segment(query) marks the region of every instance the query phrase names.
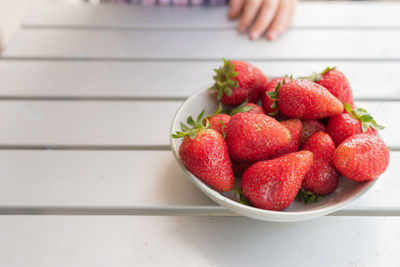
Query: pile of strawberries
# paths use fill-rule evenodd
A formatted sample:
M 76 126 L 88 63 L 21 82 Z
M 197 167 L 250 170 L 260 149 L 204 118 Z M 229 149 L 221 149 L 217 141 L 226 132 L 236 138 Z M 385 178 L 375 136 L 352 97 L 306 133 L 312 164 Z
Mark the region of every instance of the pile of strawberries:
M 210 89 L 220 103 L 219 108 L 211 115 L 204 118 L 204 109 L 196 119 L 189 117 L 185 124 L 181 123 L 182 130 L 172 134 L 174 138 L 183 138 L 179 151 L 180 157 L 186 168 L 196 176 L 218 191 L 231 191 L 234 186 L 235 176 L 241 177 L 241 192 L 237 192 L 241 201 L 262 209 L 279 210 L 287 208 L 297 196 L 307 203 L 317 201 L 324 195 L 334 192 L 338 187 L 340 174 L 352 180 L 360 182 L 374 179 L 385 171 L 389 163 L 389 149 L 377 135 L 377 130 L 383 129 L 366 110 L 354 107 L 352 90 L 348 81 L 344 74 L 335 68 L 327 68 L 321 73 L 315 73 L 308 77 L 293 78 L 286 76 L 268 81 L 266 76 L 258 69 L 247 62 L 224 60 L 224 64 L 215 71 L 214 84 Z M 256 105 L 261 98 L 262 106 Z

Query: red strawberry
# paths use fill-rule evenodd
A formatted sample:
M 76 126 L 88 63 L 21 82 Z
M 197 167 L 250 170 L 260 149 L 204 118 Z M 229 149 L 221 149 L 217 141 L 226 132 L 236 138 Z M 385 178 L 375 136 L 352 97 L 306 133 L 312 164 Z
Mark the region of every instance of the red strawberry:
M 276 98 L 275 94 L 274 93 L 275 98 L 272 97 L 268 94 L 266 93 L 276 91 L 278 84 L 280 84 L 279 88 L 285 81 L 285 83 L 290 81 L 290 78 L 284 77 L 278 77 L 280 78 L 275 78 L 268 83 L 265 92 L 262 92 L 261 99 L 263 108 L 266 114 L 271 116 L 276 115 L 278 114 L 277 109 L 275 106 Z
M 224 65 L 217 69 L 215 69 L 216 75 L 214 76 L 215 84 L 210 89 L 215 92 L 219 101 L 223 104 L 233 106 L 237 106 L 247 100 L 252 103 L 259 101 L 260 93 L 265 90 L 265 88 L 268 82 L 266 76 L 257 68 L 249 63 L 241 61 L 234 61 L 224 60 Z
M 211 115 L 213 116 L 207 118 L 209 123 L 209 129 L 212 129 L 216 131 L 222 135 L 223 136 L 225 136 L 225 130 L 230 120 L 231 116 L 230 116 L 226 114 L 218 114 L 214 115 Z
M 234 175 L 227 148 L 225 141 L 221 134 L 213 130 L 203 126 L 203 111 L 198 117 L 197 121 L 193 121 L 192 116 L 188 118 L 187 123 L 194 128 L 190 128 L 181 122 L 182 132 L 177 132 L 173 134 L 173 138 L 179 138 L 184 137 L 183 141 L 179 149 L 179 154 L 183 163 L 188 170 L 203 181 L 214 188 L 219 191 L 228 191 L 232 189 L 234 185 Z
M 334 164 L 337 170 L 344 176 L 352 180 L 361 182 L 362 181 L 371 180 L 376 178 L 384 172 L 388 166 L 390 157 L 389 149 L 383 141 L 377 136 L 366 134 L 356 134 L 343 141 L 337 148 L 334 155 Z
M 290 143 L 291 137 L 289 130 L 273 118 L 263 114 L 239 113 L 232 116 L 226 130 L 226 140 L 230 155 L 235 161 L 253 161 L 264 160 L 270 157 L 277 151 L 285 147 Z
M 310 136 L 317 132 L 324 131 L 325 131 L 325 126 L 320 122 L 316 120 L 302 120 L 302 129 L 300 141 L 300 146 L 302 147 L 307 140 L 308 140 Z
M 331 193 L 337 189 L 339 181 L 339 175 L 335 170 L 333 164 L 333 158 L 335 150 L 335 146 L 330 136 L 323 132 L 318 132 L 313 134 L 303 146 L 303 150 L 311 151 L 314 155 L 314 161 L 309 171 L 306 175 L 302 183 L 302 187 L 306 190 L 310 191 L 314 194 L 322 195 Z
M 318 119 L 335 115 L 340 115 L 343 111 L 343 104 L 326 89 L 322 86 L 307 80 L 292 80 L 292 81 L 281 86 L 278 92 L 278 96 L 277 100 L 280 113 L 288 117 L 304 119 Z
M 249 166 L 251 166 L 254 162 L 237 161 L 231 160 L 233 170 L 235 175 L 237 176 L 241 176 Z
M 302 124 L 300 120 L 296 119 L 289 119 L 291 120 L 282 121 L 281 124 L 285 126 L 290 132 L 292 137 L 290 143 L 285 147 L 276 152 L 275 151 L 274 157 L 290 153 L 295 152 L 299 150 L 300 138 L 302 130 Z
M 345 75 L 334 67 L 333 68 L 327 67 L 323 72 L 319 73 L 315 73 L 309 77 L 310 80 L 315 82 L 323 86 L 327 89 L 344 104 L 344 103 L 348 103 L 354 109 L 354 104 L 351 86 Z
M 256 104 L 252 103 L 248 103 L 247 99 L 245 102 L 244 102 L 240 105 L 234 108 L 230 113 L 231 117 L 232 116 L 238 113 L 242 113 L 244 112 L 258 114 L 265 114 L 262 108 Z
M 243 195 L 256 207 L 271 210 L 281 210 L 286 208 L 292 203 L 300 188 L 303 178 L 309 170 L 313 161 L 313 154 L 307 150 L 293 153 L 271 160 L 257 162 L 248 168 L 243 175 L 241 184 Z
M 347 104 L 345 104 L 345 108 L 348 113 L 345 113 L 331 117 L 328 123 L 326 128 L 326 132 L 331 136 L 336 146 L 349 137 L 356 134 L 364 133 L 368 134 L 377 135 L 377 130 L 383 129 L 384 127 L 376 123 L 372 116 L 363 109 L 359 109 L 354 110 Z

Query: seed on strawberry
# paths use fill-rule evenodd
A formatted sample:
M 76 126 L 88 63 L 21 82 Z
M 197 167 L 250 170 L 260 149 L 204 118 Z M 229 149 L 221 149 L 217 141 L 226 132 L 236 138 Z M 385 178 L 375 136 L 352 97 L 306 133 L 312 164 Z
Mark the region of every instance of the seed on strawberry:
M 326 132 L 331 136 L 336 146 L 337 146 L 346 139 L 351 136 L 357 134 L 364 133 L 368 134 L 377 135 L 377 130 L 383 129 L 385 127 L 378 125 L 371 115 L 364 109 L 358 108 L 354 110 L 345 102 L 345 108 L 348 113 L 343 113 L 339 115 L 334 116 L 330 118 L 326 128 Z
M 249 167 L 242 176 L 242 181 L 241 185 L 244 196 L 256 207 L 269 210 L 281 210 L 287 208 L 294 200 L 299 190 L 304 177 L 311 167 L 313 160 L 313 154 L 308 151 L 301 151 L 299 152 L 291 153 L 275 159 L 257 162 Z
M 188 126 L 182 123 L 181 122 L 182 131 L 177 131 L 173 136 L 173 138 L 184 138 L 179 149 L 180 158 L 187 169 L 196 176 L 209 185 L 220 191 L 228 191 L 232 189 L 234 185 L 234 176 L 226 144 L 224 139 L 221 134 L 212 129 L 208 129 L 208 124 L 204 127 L 203 120 L 204 109 L 195 122 L 191 116 L 187 120 Z
M 216 75 L 213 77 L 215 81 L 214 85 L 210 89 L 215 92 L 219 101 L 224 105 L 237 106 L 247 100 L 251 103 L 255 103 L 259 100 L 261 92 L 265 91 L 266 86 L 268 82 L 266 76 L 256 67 L 249 63 L 241 61 L 234 61 L 224 60 L 224 65 L 217 69 L 215 69 Z
M 278 103 L 279 112 L 285 116 L 292 118 L 307 119 L 318 119 L 341 114 L 343 111 L 343 104 L 326 89 L 322 86 L 313 82 L 306 80 L 292 80 L 288 83 L 286 83 L 279 88 L 277 101 Z
M 264 114 L 238 113 L 231 117 L 226 130 L 226 141 L 229 151 L 230 156 L 237 161 L 248 161 L 253 162 L 266 159 L 273 155 L 277 151 L 285 147 L 290 143 L 291 137 L 289 130 L 273 118 Z
M 389 149 L 383 141 L 378 136 L 367 134 L 358 134 L 351 136 L 342 142 L 336 149 L 334 156 L 334 164 L 337 170 L 344 176 L 352 180 L 361 182 L 362 181 L 371 180 L 376 178 L 384 172 L 388 166 L 390 157 Z

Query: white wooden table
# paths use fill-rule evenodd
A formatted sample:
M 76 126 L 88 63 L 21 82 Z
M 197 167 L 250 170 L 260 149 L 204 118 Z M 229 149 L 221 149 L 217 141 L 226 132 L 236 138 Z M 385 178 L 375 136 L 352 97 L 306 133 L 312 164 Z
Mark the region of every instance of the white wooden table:
M 116 6 L 71 6 L 56 4 L 41 4 L 31 10 L 20 30 L 6 48 L 0 60 L 0 177 L 0 266 L 296 266 L 400 266 L 400 130 L 398 113 L 400 109 L 400 3 L 354 2 L 301 2 L 292 29 L 276 42 L 251 41 L 235 32 L 235 23 L 225 20 L 226 8 L 155 8 Z M 289 73 L 301 75 L 335 65 L 345 72 L 352 83 L 357 103 L 372 112 L 380 123 L 388 127 L 381 134 L 391 149 L 391 166 L 369 192 L 349 206 L 329 216 L 307 222 L 282 224 L 261 222 L 238 216 L 210 201 L 188 181 L 173 159 L 168 142 L 170 121 L 176 109 L 189 94 L 211 82 L 212 68 L 219 65 L 221 57 L 247 59 L 271 76 Z

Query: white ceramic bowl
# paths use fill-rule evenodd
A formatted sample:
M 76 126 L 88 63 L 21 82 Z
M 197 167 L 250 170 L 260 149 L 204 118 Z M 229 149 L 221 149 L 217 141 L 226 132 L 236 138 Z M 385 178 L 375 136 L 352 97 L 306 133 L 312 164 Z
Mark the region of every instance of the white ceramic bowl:
M 206 114 L 212 114 L 216 109 L 218 104 L 214 95 L 206 88 L 196 92 L 183 103 L 176 113 L 173 119 L 170 131 L 170 142 L 172 151 L 176 160 L 192 183 L 195 185 L 211 199 L 220 205 L 225 207 L 234 212 L 253 218 L 266 221 L 285 222 L 290 222 L 306 220 L 316 218 L 333 212 L 342 208 L 360 196 L 370 188 L 376 180 L 358 183 L 340 176 L 339 187 L 335 192 L 327 196 L 324 196 L 322 200 L 311 204 L 305 204 L 301 202 L 295 201 L 286 209 L 282 211 L 270 211 L 244 205 L 234 200 L 234 191 L 240 187 L 240 182 L 237 178 L 234 189 L 228 192 L 220 193 L 204 183 L 185 168 L 179 156 L 179 147 L 181 143 L 181 139 L 173 139 L 171 136 L 173 132 L 180 131 L 180 121 L 185 122 L 189 114 L 195 118 L 205 107 Z

